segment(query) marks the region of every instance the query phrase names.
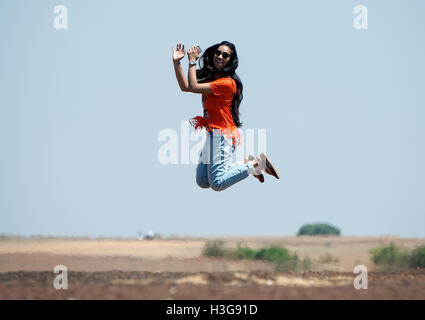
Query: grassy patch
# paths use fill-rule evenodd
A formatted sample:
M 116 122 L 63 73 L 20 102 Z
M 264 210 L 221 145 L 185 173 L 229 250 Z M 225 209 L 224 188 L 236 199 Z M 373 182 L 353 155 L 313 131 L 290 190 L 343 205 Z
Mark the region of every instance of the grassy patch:
M 409 266 L 412 268 L 425 268 L 425 246 L 418 246 L 420 247 L 416 247 L 412 252 L 409 258 Z
M 290 260 L 292 258 L 291 255 L 287 249 L 280 246 L 272 246 L 266 247 L 259 249 L 250 249 L 252 248 L 238 246 L 236 250 L 237 257 L 244 259 L 252 259 L 265 260 L 271 262 L 278 262 Z
M 292 253 L 282 246 L 271 246 L 255 249 L 238 245 L 237 249 L 229 249 L 224 246 L 224 241 L 208 241 L 202 251 L 204 256 L 215 257 L 220 257 L 236 259 L 259 260 L 267 261 L 273 263 L 275 267 L 275 271 L 309 271 L 311 267 L 311 261 L 308 259 L 300 260 L 296 253 Z
M 370 250 L 372 257 L 373 262 L 381 269 L 386 270 L 390 270 L 405 269 L 409 267 L 409 263 L 410 257 L 409 252 L 405 249 L 401 247 L 397 247 L 393 242 L 388 245 L 383 245 L 379 247 Z

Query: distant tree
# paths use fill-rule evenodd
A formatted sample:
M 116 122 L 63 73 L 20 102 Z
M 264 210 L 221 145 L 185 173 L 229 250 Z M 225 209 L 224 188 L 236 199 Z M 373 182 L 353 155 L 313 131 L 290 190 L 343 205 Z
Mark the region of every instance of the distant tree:
M 339 236 L 340 234 L 340 229 L 331 225 L 324 223 L 315 223 L 313 224 L 306 224 L 302 226 L 299 230 L 297 234 L 298 236 L 305 235 L 313 236 L 328 235 L 335 235 Z

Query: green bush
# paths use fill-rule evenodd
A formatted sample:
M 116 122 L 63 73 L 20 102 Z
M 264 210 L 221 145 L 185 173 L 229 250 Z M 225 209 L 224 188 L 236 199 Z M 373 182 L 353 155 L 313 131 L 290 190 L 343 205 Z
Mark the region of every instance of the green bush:
M 305 235 L 314 236 L 331 235 L 335 235 L 339 236 L 341 231 L 337 228 L 331 225 L 323 223 L 316 223 L 314 224 L 307 224 L 302 226 L 299 230 L 297 234 L 298 236 Z
M 416 247 L 412 252 L 410 256 L 409 262 L 409 266 L 413 268 L 417 268 L 417 267 L 421 268 L 425 268 L 425 246 L 418 246 L 420 247 Z
M 204 256 L 215 257 L 222 257 L 236 259 L 263 260 L 273 263 L 275 266 L 275 271 L 280 271 L 301 270 L 306 271 L 310 270 L 311 265 L 311 261 L 307 259 L 300 261 L 297 254 L 291 254 L 286 248 L 279 246 L 271 246 L 258 249 L 253 249 L 239 245 L 236 249 L 232 250 L 224 247 L 224 241 L 214 240 L 216 241 L 208 241 L 203 248 L 202 253 Z
M 257 251 L 253 249 L 247 247 L 243 247 L 239 245 L 235 251 L 235 255 L 234 253 L 235 258 L 240 259 L 256 259 L 256 255 Z
M 279 246 L 272 246 L 259 249 L 255 250 L 250 248 L 238 246 L 236 250 L 236 257 L 244 259 L 252 259 L 265 260 L 271 262 L 286 261 L 291 259 L 291 255 L 287 249 Z
M 371 250 L 372 258 L 374 263 L 382 268 L 389 269 L 394 269 L 405 268 L 409 267 L 409 255 L 408 251 L 400 247 L 395 246 L 393 242 L 388 245 L 384 245 Z
M 292 258 L 288 250 L 279 246 L 272 246 L 264 248 L 258 250 L 256 254 L 256 259 L 265 260 L 272 262 L 279 262 L 291 260 Z
M 280 246 L 271 246 L 262 248 L 256 250 L 248 248 L 238 247 L 239 256 L 245 259 L 250 259 L 263 260 L 271 262 L 274 264 L 274 269 L 276 272 L 299 271 L 309 271 L 311 268 L 311 262 L 309 259 L 305 259 L 302 261 L 299 259 L 296 253 L 292 254 L 285 248 Z

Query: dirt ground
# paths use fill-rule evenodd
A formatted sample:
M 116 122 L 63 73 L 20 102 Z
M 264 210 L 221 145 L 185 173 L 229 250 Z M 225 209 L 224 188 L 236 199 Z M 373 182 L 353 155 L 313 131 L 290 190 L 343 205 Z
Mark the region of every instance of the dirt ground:
M 256 248 L 279 243 L 303 258 L 309 257 L 312 262 L 312 272 L 274 272 L 273 265 L 264 261 L 236 260 L 202 257 L 202 248 L 210 238 L 161 239 L 156 240 L 114 239 L 36 238 L 2 237 L 0 239 L 0 299 L 425 299 L 425 270 L 413 270 L 389 273 L 379 272 L 370 259 L 369 249 L 392 242 L 410 249 L 425 244 L 425 239 L 408 239 L 392 237 L 329 237 L 323 238 L 301 237 L 253 237 L 245 238 L 227 237 L 222 239 L 229 248 L 241 244 Z M 368 268 L 368 290 L 356 290 L 352 282 L 357 275 L 353 273 L 354 266 L 362 264 Z M 68 290 L 56 290 L 53 285 L 56 275 L 52 269 L 58 265 L 66 266 L 68 273 Z

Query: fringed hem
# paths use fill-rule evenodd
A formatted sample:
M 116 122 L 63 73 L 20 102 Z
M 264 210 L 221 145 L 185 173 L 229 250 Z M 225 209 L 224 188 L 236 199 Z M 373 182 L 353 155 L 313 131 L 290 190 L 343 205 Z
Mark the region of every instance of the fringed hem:
M 208 120 L 201 116 L 197 116 L 195 117 L 190 119 L 189 122 L 194 128 L 195 131 L 199 129 L 200 130 L 204 128 L 209 132 L 212 132 L 214 128 L 215 129 L 219 129 L 223 135 L 227 138 L 232 139 L 232 146 L 235 148 L 240 145 L 241 145 L 241 137 L 239 131 L 235 128 L 232 132 L 230 129 L 217 126 L 208 122 Z

